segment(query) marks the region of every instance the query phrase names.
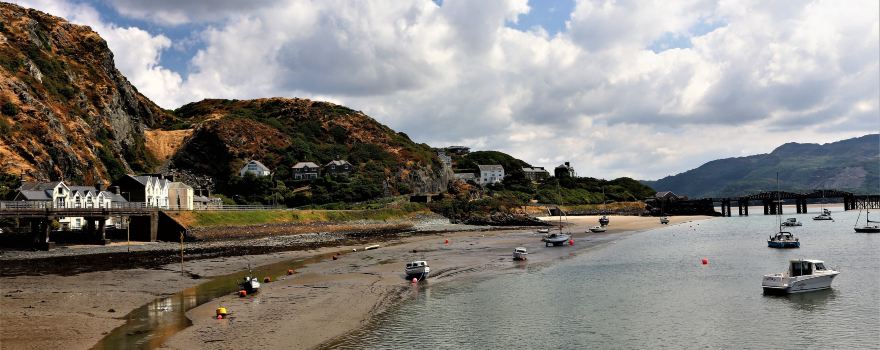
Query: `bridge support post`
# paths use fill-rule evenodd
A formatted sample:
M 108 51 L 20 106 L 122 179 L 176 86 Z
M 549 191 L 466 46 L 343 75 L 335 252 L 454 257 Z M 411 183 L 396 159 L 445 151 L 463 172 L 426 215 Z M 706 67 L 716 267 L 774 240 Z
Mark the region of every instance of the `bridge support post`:
M 807 200 L 808 199 L 804 198 L 802 200 L 802 213 L 807 213 L 808 211 L 807 204 Z
M 777 213 L 780 215 L 784 214 L 783 213 L 783 201 L 780 200 L 779 202 L 775 203 L 775 205 L 777 208 Z
M 145 216 L 130 216 L 129 227 L 131 239 L 137 241 L 145 241 L 152 242 L 157 240 L 158 216 L 157 211 Z
M 728 199 L 725 200 L 727 208 L 727 216 L 730 217 L 732 216 L 732 206 L 731 204 L 732 200 L 728 198 Z
M 764 215 L 769 215 L 770 213 L 770 205 L 769 200 L 765 199 L 762 201 L 763 207 Z
M 106 233 L 105 226 L 107 217 L 100 217 L 98 218 L 92 218 L 97 222 L 95 236 L 96 240 L 98 244 L 102 245 L 106 245 L 110 243 L 110 239 L 106 239 Z
M 34 239 L 33 242 L 36 249 L 44 250 L 48 251 L 54 249 L 55 243 L 50 241 L 51 224 L 52 220 L 51 218 L 43 218 L 39 219 L 31 220 L 31 231 Z

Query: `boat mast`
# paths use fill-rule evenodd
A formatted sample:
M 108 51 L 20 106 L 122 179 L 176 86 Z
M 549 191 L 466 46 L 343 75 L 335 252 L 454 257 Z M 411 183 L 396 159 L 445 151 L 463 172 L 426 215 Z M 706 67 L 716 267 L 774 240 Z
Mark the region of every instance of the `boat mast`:
M 779 184 L 779 180 L 778 171 L 776 174 L 776 178 L 777 192 L 776 190 L 777 199 L 775 202 L 778 226 L 777 226 L 780 233 L 782 232 L 781 218 L 781 214 L 782 204 Z

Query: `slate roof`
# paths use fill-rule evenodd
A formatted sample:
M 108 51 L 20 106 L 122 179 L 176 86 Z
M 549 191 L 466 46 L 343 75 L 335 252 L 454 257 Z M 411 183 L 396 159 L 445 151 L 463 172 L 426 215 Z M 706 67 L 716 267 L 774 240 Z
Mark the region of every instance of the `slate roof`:
M 295 165 L 291 168 L 299 169 L 297 168 L 303 168 L 307 167 L 312 168 L 318 168 L 320 167 L 316 164 L 312 162 L 300 162 Z
M 489 171 L 504 171 L 503 166 L 501 165 L 477 165 L 480 171 L 480 172 Z
M 337 165 L 335 166 L 351 165 L 350 163 L 344 160 L 334 160 L 332 161 L 331 161 L 324 166 L 326 166 Z

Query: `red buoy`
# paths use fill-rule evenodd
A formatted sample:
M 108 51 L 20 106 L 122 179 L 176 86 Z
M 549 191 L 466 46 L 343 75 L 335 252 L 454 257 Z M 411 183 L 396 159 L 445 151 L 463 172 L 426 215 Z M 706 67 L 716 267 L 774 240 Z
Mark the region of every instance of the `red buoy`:
M 247 291 L 245 290 L 240 290 L 239 293 L 239 297 L 246 297 L 247 295 Z
M 288 269 L 287 272 L 288 275 L 292 275 L 294 273 L 293 269 Z
M 573 239 L 570 239 L 568 243 L 569 243 L 570 246 L 573 246 L 574 244 L 574 243 Z
M 271 277 L 267 277 L 269 276 L 265 277 L 264 278 L 264 283 L 270 283 L 271 281 Z
M 701 259 L 702 266 L 703 265 L 708 265 L 709 262 L 707 258 L 706 259 L 705 257 Z
M 449 240 L 447 238 L 444 242 L 444 244 L 449 244 Z
M 217 317 L 218 320 L 220 320 L 224 317 L 223 316 L 218 314 Z
M 412 282 L 410 282 L 414 284 L 418 283 L 418 279 L 414 277 L 413 279 L 412 277 Z

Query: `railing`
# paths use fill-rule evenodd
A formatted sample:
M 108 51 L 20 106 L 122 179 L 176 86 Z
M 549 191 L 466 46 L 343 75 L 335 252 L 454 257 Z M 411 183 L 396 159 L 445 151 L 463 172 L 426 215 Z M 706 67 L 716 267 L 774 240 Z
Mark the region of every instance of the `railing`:
M 189 208 L 182 206 L 170 206 L 164 209 L 175 211 L 186 211 L 190 210 L 197 211 L 246 211 L 269 210 L 284 210 L 289 209 L 283 206 L 261 205 L 239 205 L 217 204 L 194 204 L 193 208 Z
M 32 210 L 36 209 L 59 210 L 84 210 L 121 209 L 142 209 L 157 208 L 154 206 L 150 206 L 143 202 L 111 202 L 110 206 L 94 205 L 89 206 L 63 205 L 59 206 L 50 201 L 0 201 L 0 210 Z

